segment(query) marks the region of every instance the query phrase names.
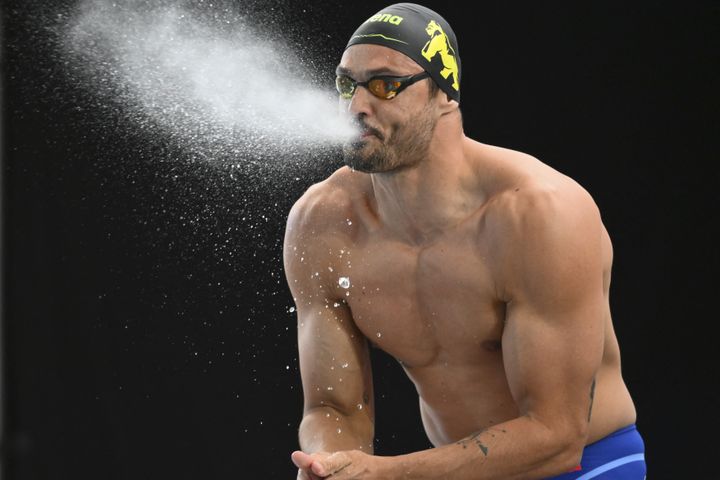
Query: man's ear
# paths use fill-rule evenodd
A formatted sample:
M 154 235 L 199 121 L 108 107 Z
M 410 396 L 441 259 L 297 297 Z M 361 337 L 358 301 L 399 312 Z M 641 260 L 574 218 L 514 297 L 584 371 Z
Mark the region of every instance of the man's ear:
M 459 103 L 451 98 L 448 94 L 441 90 L 437 91 L 438 101 L 438 109 L 441 114 L 446 114 L 456 110 L 459 108 Z

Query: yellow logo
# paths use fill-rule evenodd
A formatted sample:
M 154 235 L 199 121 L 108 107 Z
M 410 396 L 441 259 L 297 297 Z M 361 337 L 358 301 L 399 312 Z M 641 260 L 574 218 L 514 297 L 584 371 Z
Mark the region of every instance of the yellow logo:
M 398 16 L 380 12 L 374 15 L 368 19 L 365 23 L 370 22 L 385 22 L 390 23 L 394 25 L 399 25 L 403 21 L 403 17 Z
M 455 90 L 459 91 L 458 68 L 454 51 L 447 36 L 440 26 L 432 19 L 426 27 L 426 32 L 431 38 L 425 45 L 422 51 L 422 55 L 429 61 L 439 53 L 444 68 L 440 73 L 446 80 L 452 73 L 454 81 L 452 85 Z

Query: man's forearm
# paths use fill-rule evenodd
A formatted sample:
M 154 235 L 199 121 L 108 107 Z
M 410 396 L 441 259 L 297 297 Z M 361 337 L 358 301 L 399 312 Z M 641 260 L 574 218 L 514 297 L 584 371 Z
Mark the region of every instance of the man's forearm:
M 364 416 L 347 417 L 331 407 L 321 407 L 313 409 L 306 413 L 300 425 L 299 432 L 299 441 L 301 449 L 307 453 L 322 452 L 333 452 L 345 450 L 360 450 L 369 454 L 373 454 L 373 445 L 374 427 L 369 419 Z
M 521 417 L 498 425 L 477 433 L 453 444 L 400 456 L 392 457 L 392 461 L 385 463 L 389 471 L 382 478 L 424 480 L 430 480 L 451 478 L 455 480 L 512 479 L 540 479 L 570 471 L 577 465 L 582 447 L 572 441 L 564 440 L 541 424 L 525 417 Z

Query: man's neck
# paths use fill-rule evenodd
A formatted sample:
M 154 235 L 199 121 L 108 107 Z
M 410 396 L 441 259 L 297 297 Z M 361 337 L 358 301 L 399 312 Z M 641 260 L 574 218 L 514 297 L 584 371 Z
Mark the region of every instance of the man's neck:
M 371 174 L 371 178 L 379 217 L 385 228 L 399 238 L 412 244 L 419 245 L 430 243 L 445 230 L 458 224 L 476 210 L 483 201 L 482 192 L 477 188 L 478 182 L 473 164 L 467 156 L 466 143 L 470 141 L 460 132 L 454 135 L 438 134 L 432 141 L 428 157 L 412 167 L 393 172 Z

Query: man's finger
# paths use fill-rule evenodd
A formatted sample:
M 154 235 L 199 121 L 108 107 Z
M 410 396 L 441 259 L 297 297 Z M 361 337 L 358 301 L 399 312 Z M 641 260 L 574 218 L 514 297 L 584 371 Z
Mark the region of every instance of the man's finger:
M 350 457 L 344 452 L 337 452 L 325 458 L 315 460 L 311 466 L 311 472 L 322 477 L 326 477 L 334 474 L 347 467 L 352 463 Z
M 308 472 L 307 470 L 298 470 L 298 473 L 297 480 L 322 480 L 321 478 L 313 474 Z
M 299 468 L 297 480 L 323 480 L 319 477 L 312 473 L 311 468 L 313 462 L 317 461 L 318 455 L 309 455 L 301 451 L 295 451 L 291 454 L 291 458 L 294 464 Z M 328 455 L 323 453 L 320 455 Z
M 301 451 L 295 451 L 291 453 L 291 458 L 294 464 L 299 468 L 305 470 L 309 469 L 313 462 L 313 458 L 309 455 Z

